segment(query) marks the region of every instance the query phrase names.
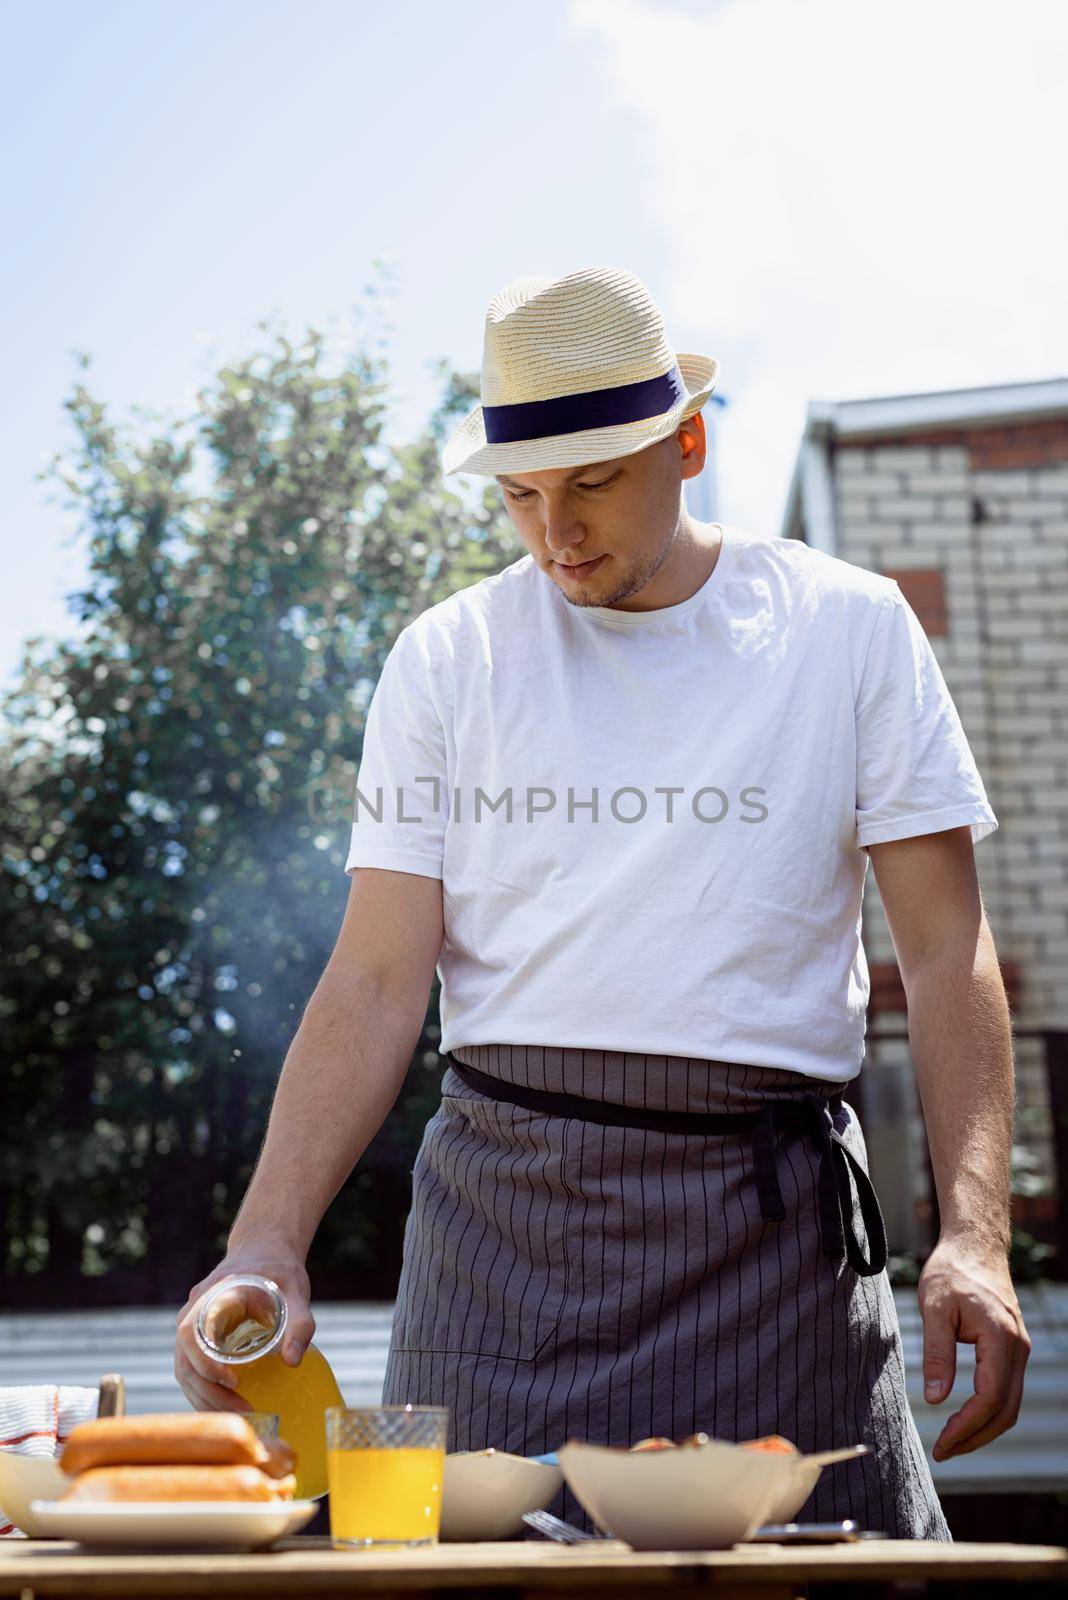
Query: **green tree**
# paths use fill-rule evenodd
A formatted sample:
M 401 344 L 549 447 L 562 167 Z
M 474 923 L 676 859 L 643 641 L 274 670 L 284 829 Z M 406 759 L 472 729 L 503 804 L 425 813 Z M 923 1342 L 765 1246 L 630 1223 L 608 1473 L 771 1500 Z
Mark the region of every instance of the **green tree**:
M 9 1304 L 68 1299 L 80 1272 L 82 1298 L 178 1300 L 217 1256 L 255 1160 L 280 1063 L 336 934 L 348 885 L 343 869 L 366 704 L 397 632 L 424 608 L 518 555 L 492 489 L 468 503 L 441 482 L 438 448 L 445 432 L 478 395 L 473 378 L 440 368 L 444 396 L 424 436 L 401 449 L 384 444 L 388 366 L 363 347 L 326 372 L 322 335 L 312 330 L 298 347 L 275 332 L 264 350 L 218 372 L 191 415 L 141 443 L 115 425 L 80 381 L 66 403 L 78 444 L 48 469 L 70 495 L 90 557 L 90 581 L 70 599 L 79 630 L 60 644 L 32 640 L 5 710 L 0 908 L 6 929 L 0 1023 L 6 1067 L 0 1190 L 4 1285 Z M 389 1295 L 395 1279 L 414 1148 L 437 1093 L 437 987 L 399 1104 L 324 1221 L 311 1262 L 319 1293 Z

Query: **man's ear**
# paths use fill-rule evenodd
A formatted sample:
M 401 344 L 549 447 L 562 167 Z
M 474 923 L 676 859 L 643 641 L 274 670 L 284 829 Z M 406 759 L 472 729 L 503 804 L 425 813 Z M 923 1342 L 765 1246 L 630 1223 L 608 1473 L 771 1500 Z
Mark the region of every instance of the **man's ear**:
M 707 436 L 702 412 L 699 411 L 679 425 L 676 436 L 680 448 L 682 475 L 684 479 L 697 476 L 704 469 L 707 453 Z

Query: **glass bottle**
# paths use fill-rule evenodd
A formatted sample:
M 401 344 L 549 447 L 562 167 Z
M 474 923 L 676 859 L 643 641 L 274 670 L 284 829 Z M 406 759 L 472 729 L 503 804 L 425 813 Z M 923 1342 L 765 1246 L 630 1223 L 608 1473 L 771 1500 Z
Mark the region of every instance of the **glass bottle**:
M 288 1322 L 288 1307 L 276 1282 L 256 1274 L 240 1274 L 225 1278 L 205 1292 L 196 1306 L 195 1335 L 198 1345 L 212 1359 L 233 1368 L 238 1380 L 237 1391 L 255 1411 L 278 1414 L 280 1436 L 296 1453 L 296 1498 L 321 1497 L 328 1489 L 325 1411 L 345 1403 L 328 1360 L 313 1343 L 307 1347 L 298 1367 L 284 1363 L 281 1352 Z

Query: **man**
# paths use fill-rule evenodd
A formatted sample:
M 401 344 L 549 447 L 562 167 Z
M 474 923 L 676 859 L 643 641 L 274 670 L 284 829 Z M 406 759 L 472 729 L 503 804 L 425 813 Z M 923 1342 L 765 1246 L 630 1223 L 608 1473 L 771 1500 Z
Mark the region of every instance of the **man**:
M 222 1373 L 192 1345 L 190 1308 L 209 1281 L 238 1269 L 268 1272 L 287 1293 L 294 1362 L 313 1333 L 305 1255 L 321 1215 L 393 1105 L 419 1035 L 435 965 L 442 977 L 443 1095 L 417 1157 L 383 1400 L 448 1405 L 451 1449 L 551 1450 L 570 1436 L 619 1445 L 700 1431 L 735 1440 L 782 1432 L 806 1452 L 866 1441 L 874 1452 L 824 1471 L 801 1519 L 854 1517 L 892 1537 L 950 1538 L 905 1396 L 900 1334 L 885 1265 L 885 1239 L 858 1119 L 840 1092 L 862 1066 L 868 975 L 860 938 L 860 898 L 870 853 L 901 966 L 942 1224 L 919 1285 L 928 1398 L 949 1393 L 958 1340 L 977 1344 L 975 1392 L 941 1431 L 937 1459 L 976 1450 L 1015 1423 L 1029 1346 L 1007 1265 L 1013 1076 L 1008 1010 L 971 850 L 997 826 L 938 664 L 895 582 L 795 543 L 693 521 L 681 488 L 706 462 L 702 407 L 716 383 L 714 359 L 673 353 L 647 288 L 629 272 L 591 267 L 557 278 L 520 278 L 489 305 L 481 400 L 446 445 L 444 468 L 494 475 L 528 555 L 423 613 L 395 641 L 369 710 L 348 868 L 353 882 L 340 936 L 285 1061 L 262 1155 L 221 1264 L 181 1312 L 175 1373 L 196 1406 L 235 1405 Z M 557 1508 L 578 1521 L 581 1509 L 564 1493 Z

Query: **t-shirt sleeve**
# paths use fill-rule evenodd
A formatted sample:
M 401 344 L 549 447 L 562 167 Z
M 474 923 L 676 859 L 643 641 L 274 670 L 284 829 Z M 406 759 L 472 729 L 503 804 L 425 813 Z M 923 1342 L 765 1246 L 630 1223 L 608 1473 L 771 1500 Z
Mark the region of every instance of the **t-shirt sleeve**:
M 351 836 L 345 871 L 351 874 L 356 867 L 369 866 L 441 879 L 448 795 L 446 744 L 442 720 L 430 690 L 430 664 L 409 625 L 398 637 L 387 657 L 367 711 L 361 760 L 357 776 Z
M 858 848 L 969 824 L 973 844 L 986 837 L 998 826 L 957 711 L 930 642 L 914 611 L 895 582 L 892 591 L 883 598 L 865 657 L 856 700 L 856 843 Z

